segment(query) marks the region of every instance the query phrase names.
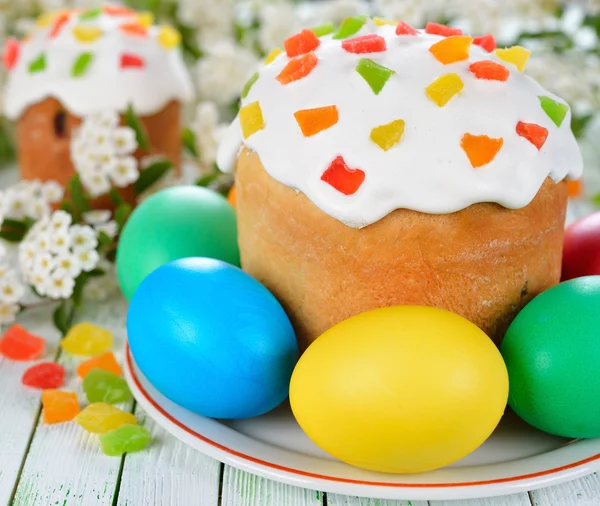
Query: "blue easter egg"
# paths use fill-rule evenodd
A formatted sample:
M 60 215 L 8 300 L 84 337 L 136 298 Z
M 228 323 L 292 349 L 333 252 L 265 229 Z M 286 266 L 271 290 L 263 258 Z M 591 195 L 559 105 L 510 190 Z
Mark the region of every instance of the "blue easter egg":
M 238 268 L 218 260 L 206 258 L 185 258 L 159 267 L 142 282 L 132 297 L 127 320 L 128 341 L 137 365 L 149 381 L 166 397 L 188 410 L 211 418 L 234 419 L 254 417 L 272 410 L 287 398 L 292 371 L 298 359 L 298 347 L 294 331 L 282 307 L 273 295 L 256 280 Z

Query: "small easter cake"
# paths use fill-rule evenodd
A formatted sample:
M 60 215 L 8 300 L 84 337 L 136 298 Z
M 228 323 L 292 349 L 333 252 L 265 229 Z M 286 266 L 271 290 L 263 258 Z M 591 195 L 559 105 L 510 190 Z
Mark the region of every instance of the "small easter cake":
M 235 171 L 242 268 L 266 285 L 278 297 L 291 317 L 303 348 L 339 321 L 377 307 L 407 304 L 442 307 L 470 319 L 498 342 L 515 315 L 534 296 L 559 282 L 568 179 L 577 179 L 582 171 L 582 159 L 570 126 L 571 114 L 568 106 L 523 73 L 530 52 L 520 47 L 497 49 L 493 36 L 471 37 L 454 28 L 433 24 L 419 31 L 403 23 L 386 24 L 363 17 L 346 19 L 337 30 L 327 27 L 304 31 L 285 40 L 285 51 L 274 51 L 243 89 L 241 109 L 220 148 L 218 164 L 223 171 Z
M 153 26 L 152 17 L 123 7 L 109 5 L 89 10 L 75 10 L 41 15 L 34 30 L 24 41 L 9 40 L 4 49 L 4 63 L 10 71 L 4 99 L 4 114 L 17 122 L 17 139 L 21 176 L 25 179 L 54 179 L 64 184 L 74 173 L 70 155 L 70 140 L 73 129 L 79 125 L 83 116 L 109 111 L 117 111 L 122 114 L 131 106 L 146 128 L 152 152 L 163 155 L 179 166 L 181 154 L 181 104 L 193 98 L 192 82 L 179 50 L 180 34 L 169 26 Z

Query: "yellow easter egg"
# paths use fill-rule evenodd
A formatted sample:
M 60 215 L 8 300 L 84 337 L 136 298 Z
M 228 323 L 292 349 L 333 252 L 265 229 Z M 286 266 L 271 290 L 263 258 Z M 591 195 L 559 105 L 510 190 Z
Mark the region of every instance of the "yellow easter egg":
M 295 368 L 290 384 L 290 400 L 293 413 L 301 427 L 316 444 L 331 455 L 351 465 L 370 470 L 393 473 L 411 473 L 428 471 L 449 465 L 472 452 L 486 440 L 496 427 L 505 409 L 508 396 L 508 378 L 505 364 L 497 348 L 484 332 L 466 319 L 441 309 L 413 306 L 400 306 L 379 309 L 360 314 L 338 324 L 319 337 L 305 352 Z

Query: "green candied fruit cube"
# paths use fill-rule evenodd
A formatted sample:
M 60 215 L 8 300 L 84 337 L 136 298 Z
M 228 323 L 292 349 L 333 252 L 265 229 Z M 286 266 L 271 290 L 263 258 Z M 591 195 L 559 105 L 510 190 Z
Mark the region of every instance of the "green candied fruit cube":
M 114 404 L 131 400 L 132 396 L 131 392 L 125 380 L 111 372 L 100 369 L 92 369 L 86 376 L 83 382 L 83 388 L 89 402 L 94 403 L 101 402 L 109 404 Z
M 135 425 L 124 425 L 116 429 L 101 435 L 100 438 L 101 449 L 104 454 L 110 456 L 120 456 L 126 453 L 131 453 L 144 450 L 147 446 L 151 438 L 148 429 Z
M 335 27 L 334 23 L 330 22 L 328 22 L 320 25 L 311 29 L 313 32 L 317 37 L 321 37 L 332 33 L 335 31 Z
M 259 76 L 258 72 L 255 72 L 245 84 L 242 89 L 241 96 L 242 99 L 246 98 L 252 87 L 255 83 L 258 80 Z
M 569 109 L 569 107 L 565 104 L 558 102 L 547 96 L 539 96 L 540 105 L 545 112 L 554 123 L 559 127 L 561 126 L 564 120 Z
M 86 74 L 94 59 L 94 54 L 90 52 L 84 52 L 79 55 L 75 61 L 72 68 L 71 75 L 74 77 L 81 77 Z
M 332 38 L 337 40 L 341 39 L 345 39 L 357 33 L 364 25 L 368 16 L 356 16 L 354 17 L 348 17 L 343 21 L 338 29 L 334 34 Z
M 29 73 L 38 73 L 44 71 L 46 68 L 46 55 L 43 53 L 29 63 Z
M 95 19 L 99 17 L 102 13 L 102 8 L 98 7 L 97 8 L 93 8 L 88 10 L 84 12 L 79 15 L 79 20 L 84 21 L 94 20 Z
M 360 59 L 356 67 L 356 70 L 369 85 L 376 95 L 382 90 L 388 80 L 396 72 L 388 68 L 378 64 L 372 60 L 364 58 Z

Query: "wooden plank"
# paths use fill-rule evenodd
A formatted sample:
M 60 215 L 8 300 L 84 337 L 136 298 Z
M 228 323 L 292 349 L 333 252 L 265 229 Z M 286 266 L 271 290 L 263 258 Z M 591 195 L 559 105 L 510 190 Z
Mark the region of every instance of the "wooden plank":
M 600 502 L 600 478 L 596 473 L 576 480 L 559 485 L 537 490 L 530 493 L 532 500 L 533 506 L 597 506 Z
M 386 500 L 365 498 L 353 497 L 342 495 L 327 494 L 327 506 L 427 506 L 427 501 L 402 501 Z
M 136 416 L 152 433 L 152 444 L 144 451 L 126 456 L 118 496 L 118 506 L 132 506 L 169 505 L 218 506 L 221 464 L 192 449 L 166 432 L 144 414 L 139 406 L 136 410 Z
M 461 500 L 455 501 L 430 501 L 430 506 L 531 506 L 531 502 L 527 493 L 522 493 L 520 494 L 509 495 L 505 496 L 481 499 Z
M 323 493 L 312 490 L 300 488 L 282 484 L 240 471 L 225 465 L 222 488 L 222 506 L 322 506 L 323 500 Z

